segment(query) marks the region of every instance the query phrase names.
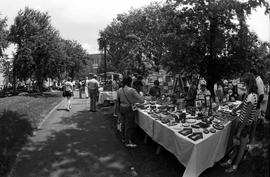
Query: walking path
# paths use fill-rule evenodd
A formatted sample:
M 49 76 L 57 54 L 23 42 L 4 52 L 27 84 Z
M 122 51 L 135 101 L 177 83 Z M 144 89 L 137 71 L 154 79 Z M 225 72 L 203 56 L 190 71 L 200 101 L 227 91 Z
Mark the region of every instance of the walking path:
M 131 160 L 127 152 L 117 138 L 112 129 L 109 128 L 109 122 L 105 120 L 106 109 L 93 113 L 89 111 L 89 99 L 78 99 L 77 92 L 74 99 L 73 98 L 72 110 L 69 112 L 65 110 L 66 102 L 62 102 L 58 107 L 42 125 L 41 129 L 36 132 L 35 136 L 31 138 L 29 142 L 20 154 L 14 167 L 10 175 L 12 177 L 120 177 L 131 176 L 130 165 L 131 167 Z

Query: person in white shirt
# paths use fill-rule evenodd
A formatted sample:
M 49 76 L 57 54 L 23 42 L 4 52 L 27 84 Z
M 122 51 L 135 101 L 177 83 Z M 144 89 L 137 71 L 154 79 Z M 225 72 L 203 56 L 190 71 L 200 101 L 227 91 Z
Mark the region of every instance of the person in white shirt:
M 71 81 L 71 79 L 72 78 L 68 77 L 66 82 L 64 84 L 63 96 L 67 98 L 67 110 L 68 112 L 71 108 L 71 99 L 73 95 L 73 85 Z
M 85 94 L 86 100 L 89 96 L 88 87 L 87 82 L 89 81 L 88 78 L 89 77 L 86 77 L 85 82 Z
M 88 80 L 87 79 L 86 85 L 88 88 L 88 90 L 90 98 L 90 111 L 92 112 L 96 112 L 96 103 L 98 99 L 99 93 L 99 89 L 98 91 L 99 86 L 99 82 L 97 81 L 97 77 L 95 74 L 92 79 Z

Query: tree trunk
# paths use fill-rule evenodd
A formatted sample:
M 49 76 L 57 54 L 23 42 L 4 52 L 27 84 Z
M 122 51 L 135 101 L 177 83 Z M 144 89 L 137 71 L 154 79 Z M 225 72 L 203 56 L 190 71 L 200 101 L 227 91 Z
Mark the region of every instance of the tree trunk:
M 16 68 L 14 63 L 13 66 L 14 64 L 13 69 L 13 80 L 12 84 L 13 88 L 13 94 L 16 94 L 17 90 L 16 83 L 17 78 L 16 75 Z

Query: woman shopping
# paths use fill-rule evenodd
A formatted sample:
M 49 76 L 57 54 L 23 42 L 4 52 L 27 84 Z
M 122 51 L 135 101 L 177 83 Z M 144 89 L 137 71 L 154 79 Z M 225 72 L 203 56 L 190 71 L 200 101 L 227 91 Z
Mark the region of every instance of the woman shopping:
M 240 115 L 236 121 L 237 121 L 237 125 L 235 130 L 236 134 L 235 138 L 239 140 L 240 140 L 240 144 L 236 150 L 236 152 L 233 158 L 229 158 L 226 162 L 221 164 L 222 166 L 227 167 L 228 167 L 225 171 L 230 173 L 236 171 L 238 168 L 238 166 L 243 157 L 247 144 L 249 141 L 251 132 L 251 128 L 255 118 L 258 98 L 257 93 L 257 89 L 255 77 L 252 73 L 247 73 L 246 75 L 245 73 L 243 80 L 247 90 L 247 93 L 242 104 L 237 108 L 233 111 L 235 112 L 240 109 L 241 110 Z
M 132 109 L 132 105 L 135 103 L 143 103 L 144 101 L 143 97 L 140 96 L 134 88 L 131 88 L 132 78 L 128 77 L 123 79 L 123 86 L 117 92 L 117 98 L 119 106 L 119 111 L 120 113 L 123 136 L 123 143 L 124 141 L 126 147 L 136 147 L 136 143 L 135 145 L 132 140 L 133 136 L 134 129 L 136 124 L 135 123 L 135 113 Z

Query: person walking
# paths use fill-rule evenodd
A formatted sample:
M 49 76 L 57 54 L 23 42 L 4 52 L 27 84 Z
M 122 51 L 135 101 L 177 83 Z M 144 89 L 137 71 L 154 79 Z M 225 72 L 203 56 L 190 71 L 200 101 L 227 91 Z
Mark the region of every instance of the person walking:
M 99 86 L 99 82 L 97 81 L 97 77 L 95 74 L 92 79 L 88 80 L 87 79 L 86 86 L 87 86 L 90 98 L 90 111 L 92 112 L 96 112 L 96 103 L 98 99 L 99 93 L 99 89 L 98 91 Z
M 132 78 L 128 77 L 123 79 L 123 87 L 118 90 L 117 93 L 117 98 L 119 106 L 119 110 L 120 114 L 121 122 L 122 127 L 121 128 L 123 133 L 122 136 L 122 140 L 125 144 L 126 147 L 136 147 L 137 145 L 133 143 L 132 138 L 133 140 L 133 134 L 135 126 L 135 113 L 132 108 L 132 105 L 136 103 L 143 103 L 144 101 L 143 97 L 139 95 L 137 91 L 133 88 L 131 88 Z
M 71 107 L 71 101 L 73 94 L 73 85 L 71 81 L 71 79 L 72 78 L 68 77 L 66 82 L 64 84 L 63 96 L 67 98 L 67 111 L 70 111 Z

